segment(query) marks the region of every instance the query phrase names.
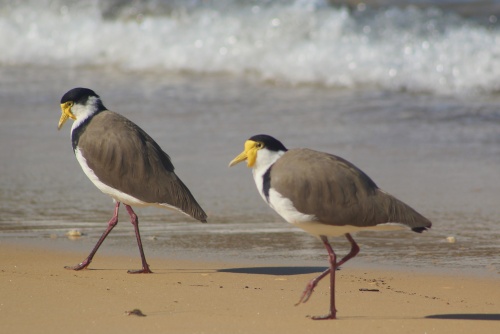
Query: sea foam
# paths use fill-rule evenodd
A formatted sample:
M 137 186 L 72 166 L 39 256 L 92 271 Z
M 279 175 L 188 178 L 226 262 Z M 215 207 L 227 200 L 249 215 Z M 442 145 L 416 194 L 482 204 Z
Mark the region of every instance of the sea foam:
M 251 1 L 245 2 L 233 0 L 211 1 L 115 1 L 110 3 L 97 1 L 33 1 L 4 2 L 0 11 L 0 66 L 24 66 L 28 65 L 68 67 L 89 66 L 106 66 L 128 71 L 223 73 L 238 75 L 250 75 L 266 80 L 288 84 L 315 84 L 348 89 L 368 86 L 397 91 L 427 92 L 436 94 L 495 93 L 500 90 L 500 30 L 494 19 L 491 24 L 483 24 L 437 8 L 391 7 L 372 9 L 362 4 L 355 7 L 333 6 L 324 1 Z

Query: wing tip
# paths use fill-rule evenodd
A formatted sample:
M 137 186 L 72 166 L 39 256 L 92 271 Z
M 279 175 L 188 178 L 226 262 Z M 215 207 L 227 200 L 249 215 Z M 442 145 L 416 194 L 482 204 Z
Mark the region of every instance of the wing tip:
M 191 215 L 192 217 L 196 219 L 202 223 L 207 223 L 207 219 L 208 217 L 207 215 L 203 210 L 202 213 L 196 214 Z
M 413 229 L 411 230 L 417 233 L 422 233 L 422 232 L 427 230 L 431 228 L 432 227 L 432 223 L 429 223 L 427 226 L 417 227 L 410 228 Z

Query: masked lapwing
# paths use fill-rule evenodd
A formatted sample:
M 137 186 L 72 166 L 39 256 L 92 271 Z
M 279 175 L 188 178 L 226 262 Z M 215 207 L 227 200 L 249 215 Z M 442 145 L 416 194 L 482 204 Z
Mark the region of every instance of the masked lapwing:
M 140 236 L 138 218 L 131 206 L 154 206 L 178 211 L 205 223 L 207 216 L 189 190 L 174 172 L 174 167 L 169 157 L 151 137 L 137 125 L 120 114 L 107 110 L 100 98 L 94 91 L 86 88 L 73 88 L 60 99 L 62 114 L 59 121 L 58 128 L 59 130 L 70 117 L 74 122 L 71 129 L 71 140 L 74 153 L 84 172 L 99 190 L 112 197 L 115 202 L 114 213 L 106 229 L 89 255 L 84 261 L 67 269 L 80 270 L 88 267 L 101 244 L 118 222 L 119 203 L 123 203 L 129 214 L 134 228 L 142 262 L 142 270 L 130 271 L 128 273 L 151 273 L 145 257 Z
M 288 222 L 319 238 L 327 249 L 329 256 L 329 268 L 316 278 L 309 282 L 297 304 L 306 302 L 321 279 L 330 274 L 330 311 L 326 316 L 311 317 L 315 319 L 336 319 L 335 296 L 335 269 L 358 254 L 359 248 L 350 233 L 365 230 L 393 230 L 407 227 L 419 233 L 431 227 L 431 222 L 406 204 L 380 189 L 365 173 L 351 163 L 337 156 L 304 148 L 288 150 L 279 140 L 267 135 L 255 135 L 245 142 L 244 151 L 230 162 L 229 167 L 246 160 L 248 167 L 252 168 L 254 180 L 258 190 L 264 201 Z M 351 246 L 350 252 L 339 261 L 327 238 L 343 235 L 347 238 Z

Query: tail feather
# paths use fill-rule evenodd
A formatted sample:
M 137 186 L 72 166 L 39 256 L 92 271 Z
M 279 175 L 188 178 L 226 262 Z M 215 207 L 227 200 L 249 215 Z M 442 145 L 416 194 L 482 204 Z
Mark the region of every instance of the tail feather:
M 394 197 L 386 193 L 386 203 L 385 203 L 388 222 L 400 223 L 406 225 L 410 228 L 415 232 L 420 233 L 432 227 L 431 221 L 426 218 L 411 207 Z
M 418 227 L 412 228 L 412 231 L 419 233 L 423 233 L 422 232 L 427 230 L 427 229 L 431 228 L 431 225 L 430 225 L 426 227 Z

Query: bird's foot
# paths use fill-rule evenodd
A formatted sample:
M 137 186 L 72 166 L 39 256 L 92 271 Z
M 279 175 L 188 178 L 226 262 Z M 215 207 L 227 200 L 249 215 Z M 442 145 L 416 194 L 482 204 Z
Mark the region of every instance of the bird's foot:
M 149 266 L 145 267 L 141 268 L 143 269 L 137 270 L 128 270 L 127 273 L 132 274 L 149 273 L 153 273 L 149 268 Z
M 336 319 L 336 313 L 337 312 L 333 313 L 332 312 L 328 314 L 323 316 L 307 316 L 309 317 L 313 320 L 332 320 Z
M 297 306 L 302 303 L 306 303 L 307 302 L 314 291 L 314 289 L 316 286 L 317 283 L 314 279 L 307 284 L 305 289 L 304 290 L 299 301 L 294 305 Z
M 68 270 L 73 270 L 77 271 L 79 270 L 86 269 L 89 265 L 92 262 L 88 259 L 74 266 L 65 266 L 64 268 Z

